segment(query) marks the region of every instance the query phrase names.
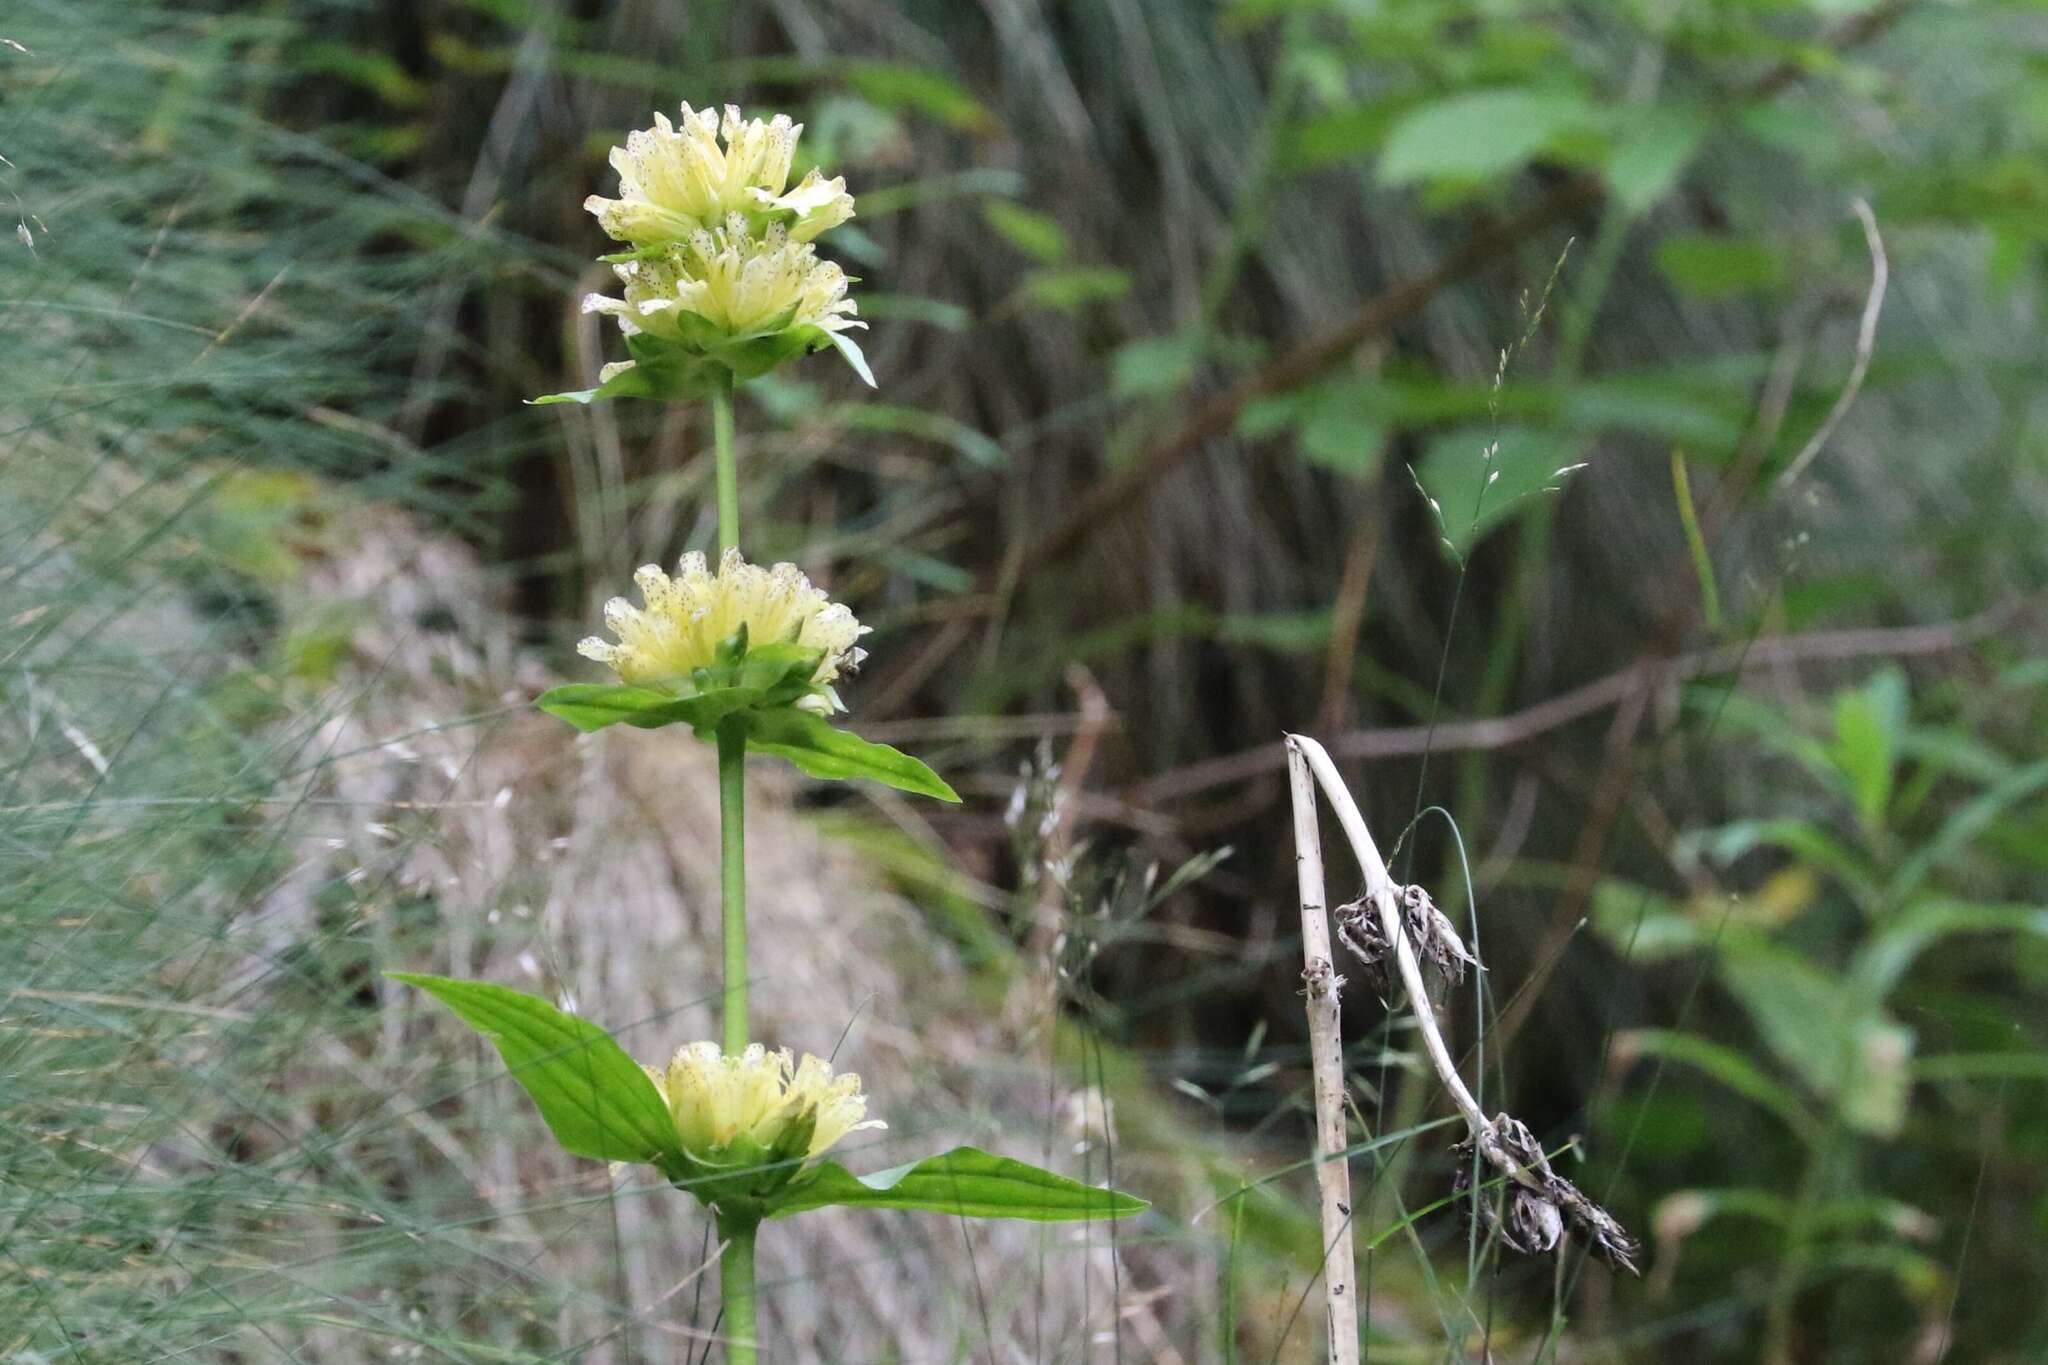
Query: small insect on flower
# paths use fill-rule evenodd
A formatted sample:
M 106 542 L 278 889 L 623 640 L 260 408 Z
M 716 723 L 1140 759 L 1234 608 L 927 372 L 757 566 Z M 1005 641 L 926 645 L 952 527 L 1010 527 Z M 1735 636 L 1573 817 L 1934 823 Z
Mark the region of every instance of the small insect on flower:
M 793 1163 L 781 1173 L 785 1179 L 801 1163 L 817 1157 L 854 1131 L 887 1127 L 880 1119 L 868 1119 L 859 1076 L 851 1073 L 835 1074 L 827 1062 L 807 1053 L 797 1062 L 786 1049 L 769 1050 L 755 1043 L 736 1055 L 726 1055 L 715 1042 L 701 1041 L 681 1046 L 664 1069 L 645 1068 L 673 1116 L 682 1147 L 692 1160 L 707 1167 L 729 1167 L 770 1162 Z
M 806 242 L 854 217 L 854 201 L 841 178 L 827 179 L 813 168 L 793 190 L 786 188 L 801 127 L 782 114 L 768 121 L 744 119 L 737 107 L 695 110 L 685 102 L 679 127 L 657 112 L 653 128 L 630 133 L 624 146 L 613 148 L 609 160 L 620 177 L 620 198 L 589 197 L 584 203 L 608 235 L 642 249 L 687 238 L 693 231 L 721 226 L 731 214 L 742 214 L 751 229 L 782 225 L 796 242 Z
M 622 597 L 610 600 L 604 611 L 606 625 L 618 638 L 616 645 L 593 636 L 578 643 L 581 655 L 610 666 L 627 685 L 664 689 L 686 684 L 697 670 L 730 661 L 723 651 L 736 637 L 750 650 L 772 645 L 791 645 L 820 655 L 809 679 L 811 690 L 792 704 L 825 716 L 842 709 L 832 685 L 841 673 L 857 667 L 865 653 L 856 643 L 867 631 L 846 607 L 831 600 L 791 563 L 765 568 L 745 562 L 736 550 L 727 550 L 713 574 L 703 553 L 685 554 L 673 579 L 654 564 L 641 567 L 634 575 L 645 605 L 638 608 Z

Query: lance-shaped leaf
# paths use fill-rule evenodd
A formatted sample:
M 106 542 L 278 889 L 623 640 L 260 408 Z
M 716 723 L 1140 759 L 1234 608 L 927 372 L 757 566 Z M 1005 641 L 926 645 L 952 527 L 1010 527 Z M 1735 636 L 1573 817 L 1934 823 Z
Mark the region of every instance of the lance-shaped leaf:
M 821 1162 L 810 1176 L 769 1200 L 767 1217 L 778 1218 L 821 1207 L 844 1206 L 928 1211 L 980 1218 L 1007 1218 L 1047 1222 L 1121 1218 L 1149 1208 L 1148 1202 L 1122 1192 L 1090 1186 L 1021 1162 L 965 1146 L 935 1156 L 860 1178 L 835 1163 Z
M 816 714 L 790 708 L 756 711 L 749 716 L 749 746 L 751 750 L 785 757 L 809 776 L 826 780 L 871 779 L 898 789 L 958 803 L 959 798 L 952 788 L 923 762 L 892 747 L 863 740 L 856 735 L 834 728 Z
M 608 1161 L 670 1163 L 683 1158 L 674 1122 L 648 1074 L 602 1028 L 559 1010 L 539 997 L 490 983 L 394 971 L 390 977 L 428 992 L 492 1042 L 564 1148 L 573 1154 Z
M 689 721 L 695 698 L 680 698 L 650 689 L 614 684 L 567 684 L 546 691 L 534 700 L 536 706 L 587 733 L 622 722 L 649 729 Z

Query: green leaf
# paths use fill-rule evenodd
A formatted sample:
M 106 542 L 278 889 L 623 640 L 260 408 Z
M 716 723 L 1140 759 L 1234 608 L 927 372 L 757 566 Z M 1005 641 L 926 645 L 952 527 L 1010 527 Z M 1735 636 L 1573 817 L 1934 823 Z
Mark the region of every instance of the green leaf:
M 886 62 L 862 62 L 848 66 L 844 75 L 849 86 L 868 101 L 887 108 L 909 108 L 927 114 L 952 127 L 968 131 L 985 131 L 994 125 L 986 109 L 958 81 L 928 67 Z
M 1898 984 L 1920 953 L 1940 939 L 1958 934 L 2013 933 L 2048 939 L 2048 908 L 2026 905 L 1984 904 L 1942 900 L 1915 904 L 1887 921 L 1881 933 L 1858 952 L 1852 967 L 1853 977 L 1867 988 L 1873 998 L 1884 998 Z
M 1572 471 L 1578 449 L 1553 432 L 1524 427 L 1489 428 L 1476 426 L 1451 430 L 1433 439 L 1416 469 L 1416 481 L 1435 504 L 1443 536 L 1455 555 L 1462 558 L 1479 539 L 1526 506 L 1526 499 L 1556 490 Z M 1498 445 L 1489 457 L 1487 448 Z
M 835 1163 L 821 1163 L 811 1176 L 770 1200 L 769 1218 L 779 1218 L 816 1208 L 839 1206 L 919 1210 L 983 1218 L 1009 1218 L 1045 1222 L 1095 1220 L 1128 1216 L 1149 1207 L 1148 1202 L 1117 1191 L 1092 1187 L 1012 1159 L 963 1146 L 946 1153 L 858 1178 Z
M 1203 339 L 1191 334 L 1145 338 L 1127 343 L 1116 352 L 1112 364 L 1112 388 L 1117 394 L 1129 396 L 1151 396 L 1176 392 L 1189 381 L 1201 356 Z
M 1606 179 L 1616 199 L 1631 213 L 1641 213 L 1662 198 L 1673 186 L 1709 128 L 1702 110 L 1683 106 L 1659 106 L 1644 111 L 1630 111 L 1619 142 L 1606 165 Z
M 1628 1031 L 1616 1037 L 1616 1051 L 1632 1058 L 1651 1057 L 1694 1067 L 1733 1091 L 1775 1114 L 1797 1135 L 1811 1139 L 1821 1128 L 1797 1094 L 1762 1071 L 1743 1053 L 1694 1034 L 1668 1030 L 1646 1029 Z
M 1281 163 L 1289 170 L 1305 170 L 1365 155 L 1382 146 L 1392 125 L 1409 108 L 1403 100 L 1386 98 L 1339 106 L 1319 113 L 1285 130 L 1280 146 Z
M 1746 291 L 1775 287 L 1784 277 L 1784 261 L 1772 245 L 1760 239 L 1702 234 L 1672 236 L 1659 246 L 1654 257 L 1659 268 L 1680 290 L 1705 299 Z
M 1896 1134 L 1904 1121 L 1914 1037 L 1861 993 L 1789 952 L 1758 941 L 1724 943 L 1720 966 L 1721 979 L 1744 1006 L 1765 1042 L 1814 1092 L 1833 1102 L 1843 1122 L 1859 1131 L 1887 1136 Z
M 1032 304 L 1061 311 L 1075 311 L 1088 304 L 1124 296 L 1131 290 L 1131 280 L 1127 273 L 1114 267 L 1077 267 L 1038 269 L 1025 277 L 1020 287 L 1021 296 Z
M 789 708 L 754 712 L 749 718 L 749 748 L 786 758 L 811 777 L 827 780 L 866 778 L 902 790 L 956 803 L 960 799 L 950 786 L 921 761 L 886 745 L 868 742 L 851 733 L 836 729 L 812 712 Z
M 1596 931 L 1632 965 L 1663 962 L 1693 952 L 1706 944 L 1705 935 L 1677 902 L 1640 885 L 1616 879 L 1604 879 L 1596 884 L 1590 899 L 1590 917 Z
M 1838 692 L 1833 706 L 1836 740 L 1828 753 L 1849 790 L 1866 831 L 1881 831 L 1894 788 L 1897 742 L 1907 720 L 1906 680 L 1896 667 L 1881 670 L 1864 689 Z
M 1938 832 L 1903 862 L 1892 883 L 1891 892 L 1897 898 L 1905 898 L 1918 890 L 1935 870 L 1958 855 L 2013 805 L 2029 801 L 2048 787 L 2048 762 L 2039 762 L 2017 770 L 1965 804 L 1946 819 Z
M 1052 218 L 1007 200 L 990 198 L 983 203 L 983 215 L 989 226 L 1011 244 L 1043 264 L 1056 265 L 1067 260 L 1071 252 L 1069 240 L 1063 228 Z
M 550 689 L 535 699 L 535 706 L 587 733 L 623 722 L 646 728 L 656 728 L 688 719 L 677 707 L 682 700 L 670 694 L 624 685 L 592 684 L 569 684 Z
M 1408 114 L 1389 132 L 1378 170 L 1383 183 L 1400 184 L 1427 179 L 1479 180 L 1516 168 L 1560 135 L 1598 122 L 1596 109 L 1581 95 L 1572 91 L 1523 88 L 1499 88 L 1464 92 L 1426 105 Z
M 608 1161 L 665 1163 L 683 1158 L 673 1119 L 645 1071 L 602 1029 L 529 994 L 490 983 L 392 971 L 391 978 L 427 991 L 494 1044 L 515 1078 L 535 1102 L 558 1141 L 572 1154 Z

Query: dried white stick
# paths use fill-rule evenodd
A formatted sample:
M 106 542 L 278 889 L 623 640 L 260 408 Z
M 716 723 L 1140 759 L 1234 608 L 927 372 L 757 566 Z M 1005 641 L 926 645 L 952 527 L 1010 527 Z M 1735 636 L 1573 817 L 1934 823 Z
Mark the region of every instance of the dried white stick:
M 1874 353 L 1876 331 L 1886 291 L 1889 271 L 1887 257 L 1874 215 L 1866 201 L 1859 197 L 1852 201 L 1852 207 L 1862 225 L 1872 263 L 1872 279 L 1860 320 L 1855 355 L 1847 382 L 1820 426 L 1781 476 L 1780 485 L 1788 485 L 1799 477 L 1826 444 L 1855 401 L 1862 387 Z
M 1342 1066 L 1340 984 L 1333 961 L 1314 787 L 1298 737 L 1288 737 L 1288 761 L 1296 844 L 1304 958 L 1303 977 L 1310 1045 L 1316 1125 L 1317 1175 L 1321 1205 L 1328 1356 L 1333 1365 L 1357 1365 L 1359 1350 L 1354 1278 L 1355 1264 L 1347 1150 L 1346 1093 Z
M 1491 1166 L 1519 1188 L 1511 1195 L 1503 1236 L 1508 1245 L 1524 1252 L 1555 1249 L 1568 1225 L 1583 1234 L 1603 1257 L 1632 1272 L 1639 1247 L 1612 1217 L 1556 1173 L 1526 1127 L 1506 1113 L 1488 1120 L 1462 1079 L 1445 1043 L 1402 912 L 1403 891 L 1394 883 L 1355 802 L 1324 747 L 1307 736 L 1289 735 L 1286 740 L 1295 786 L 1296 827 L 1313 818 L 1313 795 L 1301 792 L 1298 775 L 1304 763 L 1324 793 L 1352 847 L 1387 944 L 1394 955 L 1433 1069 L 1468 1127 L 1470 1141 Z
M 1305 736 L 1289 735 L 1290 756 L 1300 755 L 1312 770 L 1353 849 L 1363 875 L 1365 894 L 1376 910 L 1388 942 L 1393 945 L 1402 981 L 1411 999 L 1424 1043 L 1438 1077 L 1468 1125 L 1475 1133 L 1489 1126 L 1479 1106 L 1462 1080 L 1438 1026 L 1417 957 L 1401 920 L 1400 894 L 1356 804 L 1323 745 Z

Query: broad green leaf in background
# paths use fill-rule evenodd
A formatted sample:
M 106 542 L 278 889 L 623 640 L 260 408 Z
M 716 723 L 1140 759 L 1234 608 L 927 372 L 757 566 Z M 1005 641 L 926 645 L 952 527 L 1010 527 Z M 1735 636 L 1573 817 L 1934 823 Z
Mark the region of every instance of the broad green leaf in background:
M 1784 279 L 1785 263 L 1780 248 L 1758 238 L 1704 234 L 1680 234 L 1666 239 L 1654 253 L 1658 268 L 1680 289 L 1697 297 L 1709 298 L 1776 287 Z
M 1560 135 L 1599 124 L 1598 110 L 1582 95 L 1574 91 L 1526 88 L 1493 88 L 1455 94 L 1412 111 L 1389 131 L 1379 167 L 1380 180 L 1391 185 L 1423 180 L 1477 180 L 1516 168 Z
M 1125 271 L 1111 267 L 1074 266 L 1036 270 L 1025 277 L 1018 290 L 1022 298 L 1033 305 L 1064 311 L 1075 311 L 1089 304 L 1122 297 L 1131 290 L 1131 278 Z
M 1594 930 L 1631 964 L 1647 964 L 1674 959 L 1705 946 L 1707 940 L 1696 924 L 1673 899 L 1631 882 L 1605 878 L 1595 885 L 1588 905 Z
M 1703 111 L 1689 106 L 1662 104 L 1643 109 L 1630 109 L 1624 112 L 1619 139 L 1605 166 L 1606 179 L 1616 200 L 1631 213 L 1641 213 L 1662 198 L 1675 184 L 1710 126 Z
M 1385 98 L 1343 105 L 1317 113 L 1288 129 L 1281 148 L 1281 161 L 1290 170 L 1303 170 L 1367 155 L 1383 146 L 1389 131 L 1409 108 L 1403 99 Z
M 869 742 L 832 726 L 814 713 L 789 708 L 751 713 L 749 720 L 749 749 L 786 758 L 809 776 L 829 780 L 865 778 L 902 790 L 956 803 L 960 798 L 949 785 L 921 761 L 886 745 Z
M 1676 850 L 1681 859 L 1702 856 L 1727 867 L 1756 848 L 1774 848 L 1791 854 L 1812 867 L 1834 877 L 1864 900 L 1875 897 L 1879 887 L 1869 862 L 1857 849 L 1809 821 L 1788 817 L 1779 819 L 1745 820 L 1688 832 L 1678 839 Z
M 1646 1029 L 1625 1031 L 1616 1035 L 1613 1044 L 1615 1055 L 1628 1058 L 1656 1058 L 1692 1067 L 1778 1116 L 1796 1135 L 1811 1137 L 1820 1131 L 1820 1124 L 1797 1094 L 1769 1075 L 1744 1053 L 1694 1034 L 1669 1030 Z
M 1864 688 L 1837 692 L 1832 710 L 1836 736 L 1828 752 L 1851 797 L 1866 831 L 1881 831 L 1894 788 L 1897 743 L 1907 721 L 1907 685 L 1903 672 L 1890 666 L 1877 673 Z
M 1007 457 L 1001 444 L 978 429 L 945 414 L 921 408 L 875 402 L 854 402 L 833 406 L 827 419 L 852 429 L 903 434 L 942 444 L 980 467 L 995 468 L 1005 463 Z M 815 412 L 816 396 L 796 410 L 807 413 Z
M 1354 384 L 1323 385 L 1305 395 L 1298 420 L 1297 435 L 1303 454 L 1319 463 L 1354 475 L 1369 475 L 1379 470 L 1389 434 L 1383 416 L 1384 402 L 1369 388 Z
M 1768 1046 L 1817 1094 L 1834 1104 L 1844 1123 L 1859 1131 L 1888 1136 L 1897 1133 L 1904 1119 L 1914 1035 L 1885 1014 L 1875 1001 L 1787 950 L 1753 941 L 1724 944 L 1719 963 L 1721 980 L 1745 1007 Z
M 391 978 L 427 991 L 494 1044 L 514 1077 L 535 1102 L 554 1136 L 572 1154 L 608 1161 L 665 1163 L 682 1157 L 674 1122 L 647 1072 L 604 1030 L 537 997 L 491 983 L 393 971 Z
M 1559 488 L 1574 470 L 1578 448 L 1556 433 L 1525 427 L 1492 428 L 1476 426 L 1453 429 L 1432 439 L 1415 472 L 1420 487 L 1440 508 L 1442 531 L 1454 554 L 1462 558 L 1481 537 L 1527 506 L 1529 499 Z M 1488 451 L 1497 441 L 1497 449 L 1489 458 Z
M 1933 837 L 1919 847 L 1901 864 L 1890 889 L 1893 897 L 1903 899 L 1920 889 L 1935 870 L 1962 853 L 2013 807 L 2028 802 L 2048 788 L 2048 760 L 2016 769 L 1962 805 L 1947 818 Z
M 1134 340 L 1118 349 L 1112 363 L 1112 386 L 1118 394 L 1128 396 L 1149 396 L 1176 392 L 1186 385 L 1202 355 L 1202 338 L 1191 335 L 1171 335 Z
M 1573 384 L 1558 395 L 1558 420 L 1568 429 L 1587 435 L 1616 431 L 1683 443 L 1688 452 L 1719 460 L 1735 448 L 1750 421 L 1750 387 L 1738 381 L 1727 383 L 1662 367 L 1638 373 L 1623 372 Z
M 848 85 L 863 98 L 882 107 L 915 109 L 955 128 L 970 132 L 987 131 L 995 122 L 983 105 L 956 80 L 941 72 L 924 67 L 892 62 L 864 61 L 848 65 L 843 72 Z
M 1004 199 L 991 198 L 983 202 L 983 215 L 990 227 L 1011 244 L 1043 264 L 1056 265 L 1066 261 L 1071 253 L 1069 240 L 1063 228 L 1051 217 Z
M 814 1174 L 771 1202 L 768 1217 L 779 1218 L 820 1207 L 843 1206 L 930 1211 L 982 1218 L 1010 1218 L 1037 1221 L 1080 1221 L 1126 1217 L 1148 1208 L 1148 1202 L 1117 1191 L 1089 1186 L 1018 1161 L 964 1145 L 949 1152 L 860 1178 L 833 1162 L 820 1163 Z
M 1811 869 L 1796 863 L 1766 877 L 1754 890 L 1742 895 L 1699 894 L 1684 903 L 1637 884 L 1616 879 L 1604 879 L 1595 885 L 1590 906 L 1593 928 L 1631 963 L 1664 962 L 1702 948 L 1725 947 L 1748 935 L 1768 935 L 1810 909 L 1819 894 L 1819 880 Z
M 1892 991 L 1924 950 L 1941 939 L 1960 934 L 2020 934 L 2048 940 L 2048 908 L 2029 905 L 1980 904 L 1941 900 L 1917 904 L 1887 919 L 1881 932 L 1860 950 L 1852 968 L 1853 975 L 1872 998 L 1883 998 Z

